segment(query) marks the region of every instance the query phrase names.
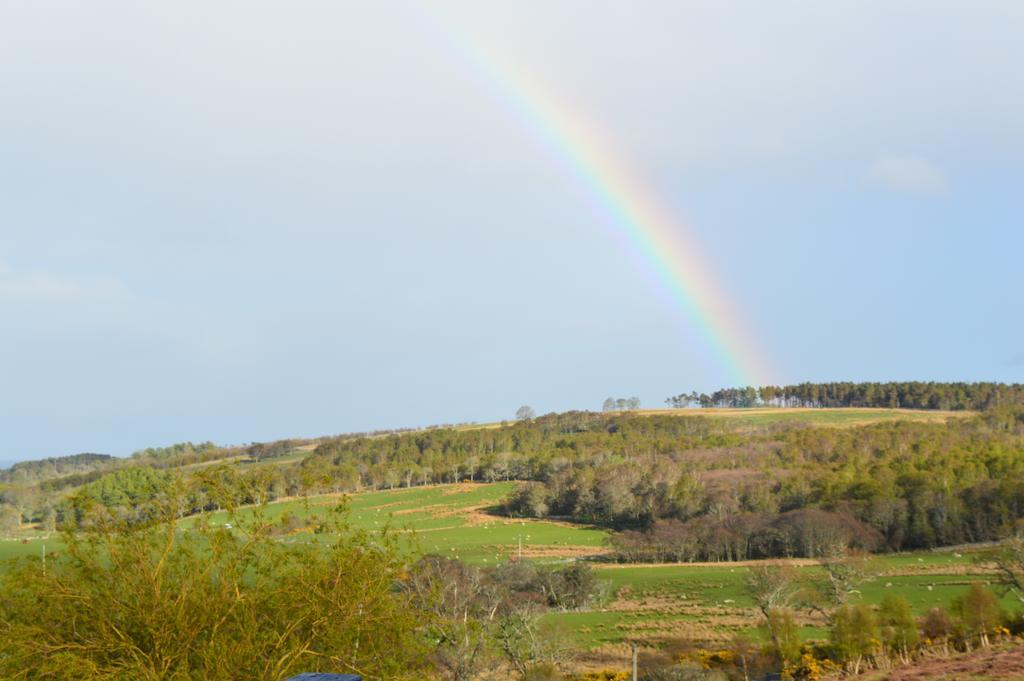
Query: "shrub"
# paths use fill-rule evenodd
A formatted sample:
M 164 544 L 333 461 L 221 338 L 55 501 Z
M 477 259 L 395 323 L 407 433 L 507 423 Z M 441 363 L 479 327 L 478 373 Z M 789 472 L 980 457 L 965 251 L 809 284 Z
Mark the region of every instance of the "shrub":
M 356 672 L 368 678 L 403 678 L 424 659 L 417 628 L 424 618 L 393 585 L 402 577 L 403 565 L 392 538 L 351 531 L 338 516 L 332 519 L 333 532 L 327 540 L 284 543 L 273 538 L 259 511 L 231 516 L 232 530 L 196 521 L 189 530 L 178 526 L 185 490 L 176 489 L 130 520 L 96 512 L 89 498 L 76 500 L 76 516 L 88 520 L 80 533 L 65 532 L 66 551 L 43 570 L 37 560 L 28 558 L 0 577 L 0 679 L 163 679 L 236 678 L 278 680 L 298 672 L 319 669 Z

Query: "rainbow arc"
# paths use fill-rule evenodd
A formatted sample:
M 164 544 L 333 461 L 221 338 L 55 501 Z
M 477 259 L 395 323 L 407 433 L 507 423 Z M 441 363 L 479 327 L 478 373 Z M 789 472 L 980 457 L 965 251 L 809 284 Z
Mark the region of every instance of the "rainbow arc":
M 586 117 L 552 94 L 533 73 L 528 73 L 465 31 L 456 30 L 451 22 L 432 14 L 433 23 L 459 62 L 467 65 L 482 86 L 519 120 L 528 133 L 542 143 L 565 175 L 579 190 L 593 211 L 648 270 L 663 293 L 697 329 L 735 385 L 758 385 L 770 383 L 773 375 L 760 351 L 760 344 L 747 327 L 735 303 L 728 297 L 686 226 L 677 219 L 641 174 L 630 167 L 623 155 L 615 153 L 608 141 L 612 137 L 600 134 Z

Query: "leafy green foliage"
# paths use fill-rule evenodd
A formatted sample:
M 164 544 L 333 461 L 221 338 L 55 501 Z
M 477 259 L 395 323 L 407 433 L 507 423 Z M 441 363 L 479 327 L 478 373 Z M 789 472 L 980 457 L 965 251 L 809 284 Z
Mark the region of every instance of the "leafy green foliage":
M 954 601 L 952 610 L 963 625 L 966 635 L 972 637 L 976 636 L 978 641 L 983 645 L 987 645 L 989 637 L 1004 618 L 997 598 L 990 591 L 976 584 L 971 586 L 968 592 Z
M 847 664 L 853 673 L 858 673 L 864 658 L 875 653 L 879 644 L 878 623 L 871 609 L 865 605 L 844 605 L 834 612 L 829 636 L 837 659 Z
M 140 517 L 128 522 L 98 504 L 96 498 L 82 495 L 74 504 L 84 520 L 82 531 L 65 533 L 62 556 L 43 565 L 28 559 L 0 577 L 0 674 L 3 678 L 110 679 L 171 679 L 222 678 L 282 679 L 293 673 L 319 668 L 359 673 L 368 678 L 401 678 L 422 665 L 422 641 L 417 632 L 425 618 L 394 585 L 403 579 L 403 563 L 390 536 L 350 531 L 340 517 L 324 518 L 321 541 L 281 542 L 258 514 L 233 518 L 232 529 L 200 522 L 183 532 L 178 525 L 188 492 L 171 480 Z M 226 495 L 220 503 L 233 508 L 234 500 Z
M 878 620 L 881 642 L 890 654 L 907 659 L 910 653 L 919 643 L 918 625 L 910 604 L 905 598 L 899 596 L 887 595 L 880 604 L 878 614 Z

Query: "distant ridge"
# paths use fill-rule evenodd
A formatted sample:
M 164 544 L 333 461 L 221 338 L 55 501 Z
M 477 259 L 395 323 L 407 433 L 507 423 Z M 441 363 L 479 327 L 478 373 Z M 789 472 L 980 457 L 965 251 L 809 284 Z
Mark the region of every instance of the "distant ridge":
M 4 466 L 0 468 L 0 482 L 10 482 L 19 477 L 24 477 L 37 481 L 104 468 L 109 464 L 120 459 L 109 454 L 91 453 L 79 453 L 77 454 L 54 457 L 8 464 L 4 461 L 0 461 Z

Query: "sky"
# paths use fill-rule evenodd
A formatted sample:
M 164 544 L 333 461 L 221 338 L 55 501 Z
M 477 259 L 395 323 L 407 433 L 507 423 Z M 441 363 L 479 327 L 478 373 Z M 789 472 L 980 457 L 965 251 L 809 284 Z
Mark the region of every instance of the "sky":
M 637 2 L 528 0 L 514 3 L 340 2 L 96 2 L 0 3 L 0 463 L 86 451 L 116 454 L 187 440 L 229 444 L 384 428 L 510 418 L 523 403 L 539 412 L 599 408 L 605 396 L 635 396 L 655 407 L 671 394 L 733 385 L 730 355 L 702 326 L 718 327 L 718 311 L 695 312 L 665 293 L 665 280 L 566 170 L 562 150 L 524 113 L 504 76 L 511 72 L 556 98 L 572 125 L 591 130 L 656 201 L 742 323 L 717 340 L 762 356 L 765 369 L 750 381 L 905 380 L 1024 380 L 1022 289 L 1024 149 L 1024 4 L 1017 2 Z

